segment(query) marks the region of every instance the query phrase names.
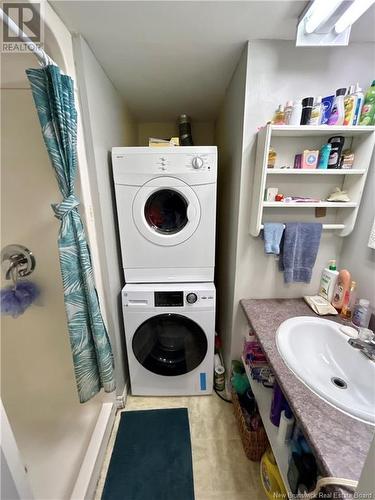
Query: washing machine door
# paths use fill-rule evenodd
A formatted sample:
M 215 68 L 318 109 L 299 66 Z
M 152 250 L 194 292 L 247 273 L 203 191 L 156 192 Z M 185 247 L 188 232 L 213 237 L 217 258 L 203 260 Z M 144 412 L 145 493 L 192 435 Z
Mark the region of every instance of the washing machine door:
M 190 372 L 199 366 L 206 356 L 208 345 L 206 335 L 200 326 L 192 320 L 182 315 L 169 313 L 153 316 L 140 325 L 134 334 L 132 342 L 133 353 L 138 361 L 143 367 L 152 372 L 159 375 L 170 376 L 176 376 L 185 374 Z
M 199 201 L 193 189 L 181 180 L 169 177 L 160 177 L 151 180 L 142 186 L 137 193 L 134 199 L 133 206 L 133 219 L 139 231 L 145 238 L 153 243 L 164 246 L 170 246 L 177 245 L 185 241 L 193 235 L 199 224 L 201 214 Z

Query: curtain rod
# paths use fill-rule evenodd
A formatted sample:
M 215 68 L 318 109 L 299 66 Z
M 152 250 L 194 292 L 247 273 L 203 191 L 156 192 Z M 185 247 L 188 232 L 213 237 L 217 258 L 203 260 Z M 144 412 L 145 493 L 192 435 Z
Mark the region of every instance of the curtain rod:
M 28 49 L 36 56 L 39 62 L 42 66 L 53 65 L 58 66 L 49 55 L 42 49 L 37 46 L 1 8 L 0 9 L 0 18 L 4 24 L 8 26 L 11 31 L 23 42 L 27 44 Z

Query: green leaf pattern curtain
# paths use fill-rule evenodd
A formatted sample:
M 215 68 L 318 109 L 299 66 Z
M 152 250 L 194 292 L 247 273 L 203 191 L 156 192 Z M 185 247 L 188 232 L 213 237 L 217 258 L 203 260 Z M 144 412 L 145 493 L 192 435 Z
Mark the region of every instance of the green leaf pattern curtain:
M 113 359 L 111 347 L 101 314 L 93 277 L 90 255 L 83 225 L 78 210 L 79 202 L 74 193 L 74 183 L 77 167 L 76 145 L 77 141 L 77 114 L 74 102 L 74 90 L 72 78 L 61 74 L 59 67 L 51 65 L 40 69 L 30 69 L 26 70 L 40 122 L 44 139 L 63 199 L 61 203 L 52 205 L 56 217 L 61 220 L 58 242 L 60 262 L 64 291 L 64 299 L 75 374 L 80 402 L 86 402 L 103 388 L 107 393 L 115 390 Z

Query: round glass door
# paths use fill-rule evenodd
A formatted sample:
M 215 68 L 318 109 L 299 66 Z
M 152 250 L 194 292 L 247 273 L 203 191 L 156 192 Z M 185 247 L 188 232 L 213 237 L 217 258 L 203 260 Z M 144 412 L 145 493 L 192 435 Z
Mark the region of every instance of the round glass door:
M 148 370 L 158 375 L 171 376 L 175 376 L 185 374 L 193 370 L 200 365 L 206 355 L 208 346 L 206 336 L 200 326 L 195 322 L 184 316 L 176 314 L 163 314 L 152 317 L 140 325 L 133 336 L 132 346 L 134 354 L 139 363 Z
M 185 227 L 188 221 L 187 212 L 188 203 L 184 197 L 178 192 L 172 189 L 160 189 L 150 195 L 145 204 L 144 212 L 146 220 L 150 227 L 156 231 L 163 234 L 175 234 Z

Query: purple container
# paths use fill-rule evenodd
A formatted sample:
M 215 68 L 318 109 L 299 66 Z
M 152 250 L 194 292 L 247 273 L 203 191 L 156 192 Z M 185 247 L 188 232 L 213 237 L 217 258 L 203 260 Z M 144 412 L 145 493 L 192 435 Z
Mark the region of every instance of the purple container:
M 279 426 L 282 411 L 286 408 L 287 402 L 279 385 L 275 383 L 272 403 L 270 413 L 270 420 L 275 426 Z

